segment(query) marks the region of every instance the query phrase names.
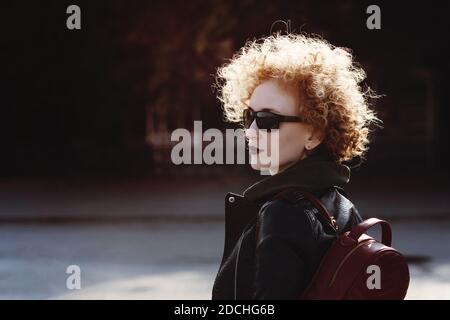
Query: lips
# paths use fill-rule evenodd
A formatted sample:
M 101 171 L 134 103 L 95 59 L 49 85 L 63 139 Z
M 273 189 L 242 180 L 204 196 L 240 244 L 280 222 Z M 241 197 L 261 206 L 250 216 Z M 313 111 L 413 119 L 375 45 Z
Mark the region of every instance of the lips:
M 249 146 L 249 150 L 251 154 L 255 154 L 259 152 L 260 151 L 256 148 L 252 146 Z
M 256 147 L 257 146 L 249 145 L 249 150 L 251 154 L 256 154 L 262 151 L 262 150 Z

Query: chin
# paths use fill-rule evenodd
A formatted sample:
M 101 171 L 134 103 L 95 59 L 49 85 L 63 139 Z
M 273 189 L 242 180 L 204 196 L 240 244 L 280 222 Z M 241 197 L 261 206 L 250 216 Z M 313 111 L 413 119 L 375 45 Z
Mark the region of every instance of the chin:
M 256 170 L 260 170 L 263 169 L 261 165 L 259 164 L 261 163 L 256 162 L 258 163 L 250 163 L 250 164 L 252 168 L 252 169 Z
M 255 157 L 256 158 L 251 158 L 250 164 L 252 168 L 253 169 L 261 172 L 261 174 L 266 175 L 271 175 L 276 174 L 279 170 L 280 169 L 276 166 L 266 165 L 261 164 L 261 162 Z M 255 161 L 253 164 L 252 161 Z

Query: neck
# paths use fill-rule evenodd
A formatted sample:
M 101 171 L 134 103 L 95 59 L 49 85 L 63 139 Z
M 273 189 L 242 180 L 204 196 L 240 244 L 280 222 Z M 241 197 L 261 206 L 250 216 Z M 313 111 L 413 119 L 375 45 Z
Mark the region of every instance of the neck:
M 284 164 L 280 166 L 279 165 L 277 169 L 273 168 L 269 169 L 270 175 L 272 175 L 272 176 L 276 174 L 284 171 L 288 168 L 294 165 L 300 161 L 306 158 L 307 156 L 303 153 L 301 157 L 300 158 L 290 162 Z

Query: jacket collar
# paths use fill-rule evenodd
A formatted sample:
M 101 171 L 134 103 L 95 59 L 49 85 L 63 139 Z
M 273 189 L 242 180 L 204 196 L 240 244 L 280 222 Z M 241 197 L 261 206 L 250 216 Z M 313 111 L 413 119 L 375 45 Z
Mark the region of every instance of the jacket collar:
M 317 147 L 313 153 L 306 158 L 297 162 L 283 171 L 257 182 L 249 187 L 243 192 L 243 196 L 252 201 L 260 202 L 264 201 L 287 188 L 295 187 L 301 190 L 308 191 L 318 196 L 323 192 L 329 188 L 336 185 L 341 187 L 349 182 L 351 172 L 348 166 L 333 161 L 327 152 L 323 144 Z

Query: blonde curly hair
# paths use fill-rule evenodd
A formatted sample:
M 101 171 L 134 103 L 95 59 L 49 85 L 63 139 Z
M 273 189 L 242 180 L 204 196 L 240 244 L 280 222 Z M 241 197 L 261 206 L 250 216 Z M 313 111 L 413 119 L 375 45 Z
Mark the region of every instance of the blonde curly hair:
M 367 77 L 364 70 L 354 63 L 350 49 L 337 47 L 318 37 L 292 33 L 284 34 L 276 34 L 247 42 L 232 58 L 229 62 L 218 68 L 215 85 L 219 92 L 218 97 L 223 104 L 225 120 L 231 122 L 242 122 L 242 115 L 255 88 L 264 81 L 273 78 L 295 86 L 302 98 L 302 102 L 299 106 L 300 113 L 307 123 L 325 133 L 323 142 L 329 154 L 339 163 L 358 157 L 363 160 L 368 147 L 369 124 L 374 123 L 380 127 L 382 122 L 369 107 L 368 98 L 377 97 L 369 87 L 364 90 L 359 83 Z

